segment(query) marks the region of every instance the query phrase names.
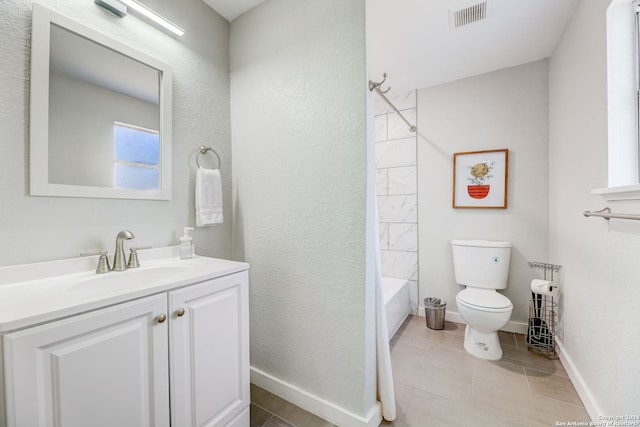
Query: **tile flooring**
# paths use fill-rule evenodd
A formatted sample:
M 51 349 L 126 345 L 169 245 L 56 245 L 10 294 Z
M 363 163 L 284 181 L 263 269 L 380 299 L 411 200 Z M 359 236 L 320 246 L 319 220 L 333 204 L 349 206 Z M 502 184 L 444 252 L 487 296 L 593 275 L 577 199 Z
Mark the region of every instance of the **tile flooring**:
M 380 426 L 411 427 L 485 426 L 490 427 L 555 426 L 557 421 L 590 421 L 589 417 L 559 360 L 551 360 L 529 352 L 523 335 L 499 332 L 504 355 L 500 361 L 492 362 L 478 359 L 466 353 L 463 347 L 464 325 L 446 322 L 444 330 L 437 331 L 427 328 L 423 317 L 408 317 L 390 344 L 395 387 L 397 417 L 394 422 L 383 422 Z M 334 427 L 333 425 L 253 385 L 251 391 L 251 427 Z
M 250 427 L 335 427 L 334 425 L 280 398 L 252 384 L 251 387 L 251 400 Z

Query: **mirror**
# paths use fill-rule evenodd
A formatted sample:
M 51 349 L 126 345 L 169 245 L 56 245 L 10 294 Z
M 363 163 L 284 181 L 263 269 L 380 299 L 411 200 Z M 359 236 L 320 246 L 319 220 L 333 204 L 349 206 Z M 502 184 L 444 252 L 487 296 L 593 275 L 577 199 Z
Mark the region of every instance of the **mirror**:
M 33 4 L 32 42 L 30 142 L 30 195 L 165 200 L 171 200 L 171 70 L 168 65 L 40 5 Z

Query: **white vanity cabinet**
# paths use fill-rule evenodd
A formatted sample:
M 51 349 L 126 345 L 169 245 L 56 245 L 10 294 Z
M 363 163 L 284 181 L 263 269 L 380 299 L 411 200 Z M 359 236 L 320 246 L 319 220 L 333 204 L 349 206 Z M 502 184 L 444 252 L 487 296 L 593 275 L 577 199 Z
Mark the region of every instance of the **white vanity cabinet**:
M 171 368 L 171 426 L 248 427 L 249 389 L 249 332 L 247 271 L 170 292 L 168 303 L 171 322 L 169 326 L 169 356 Z M 241 417 L 246 423 L 233 419 L 244 411 Z
M 79 427 L 96 426 L 168 426 L 169 368 L 167 361 L 168 342 L 167 323 L 157 323 L 157 317 L 166 311 L 166 295 L 157 295 L 7 334 L 3 338 L 7 423 L 8 427 L 47 426 Z
M 7 427 L 113 427 L 201 427 L 249 427 L 249 381 L 248 272 L 237 273 L 178 288 L 5 334 L 1 338 L 4 369 L 4 396 Z

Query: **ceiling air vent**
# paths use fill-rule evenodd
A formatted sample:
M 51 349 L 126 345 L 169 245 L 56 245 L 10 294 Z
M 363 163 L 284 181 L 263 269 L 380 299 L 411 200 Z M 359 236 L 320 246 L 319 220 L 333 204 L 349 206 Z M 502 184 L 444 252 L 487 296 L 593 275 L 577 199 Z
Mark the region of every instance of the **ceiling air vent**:
M 485 19 L 487 16 L 487 1 L 476 3 L 468 4 L 455 8 L 450 9 L 450 21 L 452 30 Z

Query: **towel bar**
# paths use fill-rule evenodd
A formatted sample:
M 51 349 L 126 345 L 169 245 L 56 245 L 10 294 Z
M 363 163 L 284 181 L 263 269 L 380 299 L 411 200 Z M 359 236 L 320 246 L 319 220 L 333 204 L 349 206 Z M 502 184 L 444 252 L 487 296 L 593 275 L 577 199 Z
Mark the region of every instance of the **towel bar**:
M 204 146 L 205 145 L 202 145 L 198 148 L 199 152 L 196 157 L 196 163 L 197 167 L 200 167 L 199 161 L 199 157 L 201 154 L 203 155 L 210 151 L 211 152 L 217 157 L 218 163 L 218 169 L 221 169 L 221 161 L 220 157 L 216 151 L 213 148 Z
M 634 214 L 626 214 L 612 213 L 610 208 L 606 207 L 599 211 L 584 211 L 583 214 L 586 217 L 599 217 L 603 218 L 607 220 L 612 219 L 623 219 L 636 220 L 640 220 L 640 215 Z

